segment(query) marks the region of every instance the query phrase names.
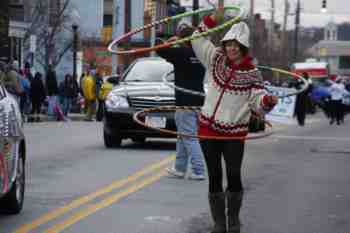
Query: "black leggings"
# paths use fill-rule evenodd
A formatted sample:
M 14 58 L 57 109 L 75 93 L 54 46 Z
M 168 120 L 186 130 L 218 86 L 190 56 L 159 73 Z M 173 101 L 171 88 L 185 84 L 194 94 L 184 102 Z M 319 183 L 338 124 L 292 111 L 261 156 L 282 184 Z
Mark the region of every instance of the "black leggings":
M 209 193 L 214 193 L 223 192 L 223 184 L 222 161 L 222 154 L 224 159 L 225 163 L 227 178 L 227 191 L 232 192 L 239 192 L 243 190 L 241 178 L 241 169 L 244 151 L 244 147 L 245 143 L 241 140 L 201 140 L 200 142 L 206 163 L 208 172 L 209 182 Z
M 331 118 L 333 121 L 335 120 L 340 123 L 344 118 L 344 108 L 342 102 L 342 100 L 331 100 Z

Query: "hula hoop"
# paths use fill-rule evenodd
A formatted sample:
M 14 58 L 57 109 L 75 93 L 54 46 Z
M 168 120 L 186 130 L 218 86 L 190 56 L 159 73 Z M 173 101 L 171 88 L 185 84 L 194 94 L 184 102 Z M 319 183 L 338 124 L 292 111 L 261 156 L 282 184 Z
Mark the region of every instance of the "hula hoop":
M 166 24 L 170 22 L 181 18 L 198 14 L 210 12 L 216 9 L 215 8 L 205 9 L 201 9 L 187 12 L 177 15 L 171 17 L 167 17 L 144 26 L 133 30 L 119 37 L 111 42 L 108 47 L 108 51 L 115 54 L 120 55 L 142 53 L 154 51 L 163 48 L 171 47 L 172 46 L 190 41 L 210 34 L 221 30 L 235 23 L 240 19 L 241 19 L 244 13 L 243 9 L 241 7 L 231 5 L 223 8 L 226 10 L 237 10 L 239 11 L 238 15 L 224 23 L 208 30 L 205 32 L 200 33 L 181 39 L 175 41 L 169 42 L 151 47 L 134 49 L 122 51 L 114 50 L 113 47 L 117 45 L 122 41 L 140 32 L 164 23 Z
M 300 94 L 300 93 L 305 91 L 309 86 L 309 82 L 302 76 L 295 73 L 280 69 L 271 67 L 263 66 L 257 66 L 257 68 L 265 70 L 268 70 L 281 73 L 284 74 L 292 76 L 300 80 L 304 83 L 303 87 L 301 89 L 294 91 L 296 92 L 286 93 L 288 94 L 278 96 L 279 98 L 283 98 Z
M 162 76 L 163 83 L 167 86 L 168 86 L 175 89 L 176 90 L 189 94 L 194 95 L 205 97 L 206 96 L 205 93 L 199 92 L 200 91 L 195 91 L 185 88 L 180 87 L 175 85 L 175 84 L 169 82 L 166 78 L 168 76 L 173 73 L 175 72 L 173 71 L 171 71 L 167 73 Z
M 304 91 L 308 88 L 309 84 L 309 83 L 306 79 L 299 75 L 295 73 L 276 68 L 269 67 L 265 66 L 257 66 L 258 69 L 261 69 L 268 70 L 285 74 L 292 76 L 295 78 L 300 79 L 304 84 L 301 89 L 297 90 L 293 92 L 282 95 L 275 95 L 279 98 L 285 98 L 291 96 L 297 95 Z M 177 90 L 189 94 L 201 96 L 205 97 L 206 96 L 204 93 L 196 91 L 177 86 L 174 84 L 167 81 L 166 77 L 175 71 L 170 71 L 162 76 L 162 81 L 163 79 L 164 84 Z
M 238 137 L 230 136 L 232 137 L 226 136 L 214 136 L 194 135 L 190 134 L 180 133 L 176 131 L 159 128 L 151 126 L 141 121 L 139 118 L 142 114 L 144 117 L 147 113 L 158 112 L 164 112 L 178 110 L 182 109 L 183 110 L 195 111 L 200 109 L 200 107 L 187 107 L 167 106 L 163 106 L 163 107 L 144 109 L 135 113 L 133 116 L 134 121 L 143 126 L 149 128 L 165 133 L 170 134 L 181 137 L 192 137 L 202 139 L 226 140 L 248 140 L 264 138 L 273 134 L 272 125 L 271 123 L 265 120 L 263 120 L 265 124 L 269 128 L 270 128 L 269 132 L 258 134 L 243 136 L 236 136 Z

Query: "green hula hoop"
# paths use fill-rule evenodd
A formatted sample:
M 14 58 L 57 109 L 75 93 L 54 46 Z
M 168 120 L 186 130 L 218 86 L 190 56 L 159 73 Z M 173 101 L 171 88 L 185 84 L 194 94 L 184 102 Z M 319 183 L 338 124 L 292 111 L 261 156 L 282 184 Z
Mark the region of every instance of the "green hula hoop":
M 175 41 L 169 42 L 155 46 L 146 48 L 140 48 L 122 51 L 114 50 L 114 46 L 118 47 L 118 44 L 122 41 L 140 32 L 145 30 L 156 26 L 160 24 L 168 23 L 181 18 L 203 13 L 207 13 L 215 10 L 215 8 L 205 9 L 201 9 L 184 13 L 170 17 L 165 18 L 155 22 L 153 22 L 140 28 L 135 29 L 119 37 L 111 42 L 108 47 L 108 51 L 115 54 L 121 55 L 150 52 L 162 48 L 170 47 L 206 36 L 212 33 L 217 32 L 223 29 L 232 25 L 238 21 L 243 18 L 244 12 L 243 8 L 233 5 L 228 6 L 224 6 L 224 10 L 234 10 L 239 11 L 238 15 L 219 25 L 204 32 L 200 33 L 181 39 Z

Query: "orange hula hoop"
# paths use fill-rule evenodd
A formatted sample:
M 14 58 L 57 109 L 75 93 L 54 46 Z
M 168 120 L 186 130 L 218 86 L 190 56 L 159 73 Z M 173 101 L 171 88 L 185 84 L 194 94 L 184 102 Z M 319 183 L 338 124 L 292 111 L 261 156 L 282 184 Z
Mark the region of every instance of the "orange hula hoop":
M 263 120 L 265 124 L 269 128 L 270 128 L 269 132 L 258 134 L 243 136 L 214 136 L 194 135 L 190 134 L 180 133 L 176 131 L 159 128 L 151 126 L 143 122 L 139 119 L 141 115 L 146 115 L 147 113 L 158 112 L 162 112 L 178 110 L 186 110 L 190 111 L 199 110 L 199 107 L 192 107 L 188 106 L 184 107 L 172 106 L 165 106 L 161 107 L 145 109 L 144 109 L 135 113 L 133 116 L 134 121 L 143 126 L 149 128 L 160 131 L 161 132 L 174 135 L 180 137 L 190 137 L 202 139 L 221 140 L 249 140 L 258 139 L 270 136 L 274 133 L 272 129 L 273 128 L 271 123 L 265 120 Z M 253 113 L 253 116 L 258 118 L 259 116 L 257 113 Z

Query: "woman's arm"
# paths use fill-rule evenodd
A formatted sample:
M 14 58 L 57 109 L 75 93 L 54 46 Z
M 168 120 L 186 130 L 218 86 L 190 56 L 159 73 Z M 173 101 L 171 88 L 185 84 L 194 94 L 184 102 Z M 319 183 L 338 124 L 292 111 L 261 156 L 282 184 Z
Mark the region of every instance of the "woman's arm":
M 208 37 L 201 37 L 197 39 L 196 39 L 191 42 L 192 43 L 192 47 L 197 57 L 206 68 L 208 68 L 216 51 L 216 47 L 214 45 L 209 39 Z M 208 29 L 216 26 L 216 22 L 213 16 L 205 16 L 199 27 L 200 28 L 196 30 L 193 35 L 199 34 L 199 33 L 207 31 Z

